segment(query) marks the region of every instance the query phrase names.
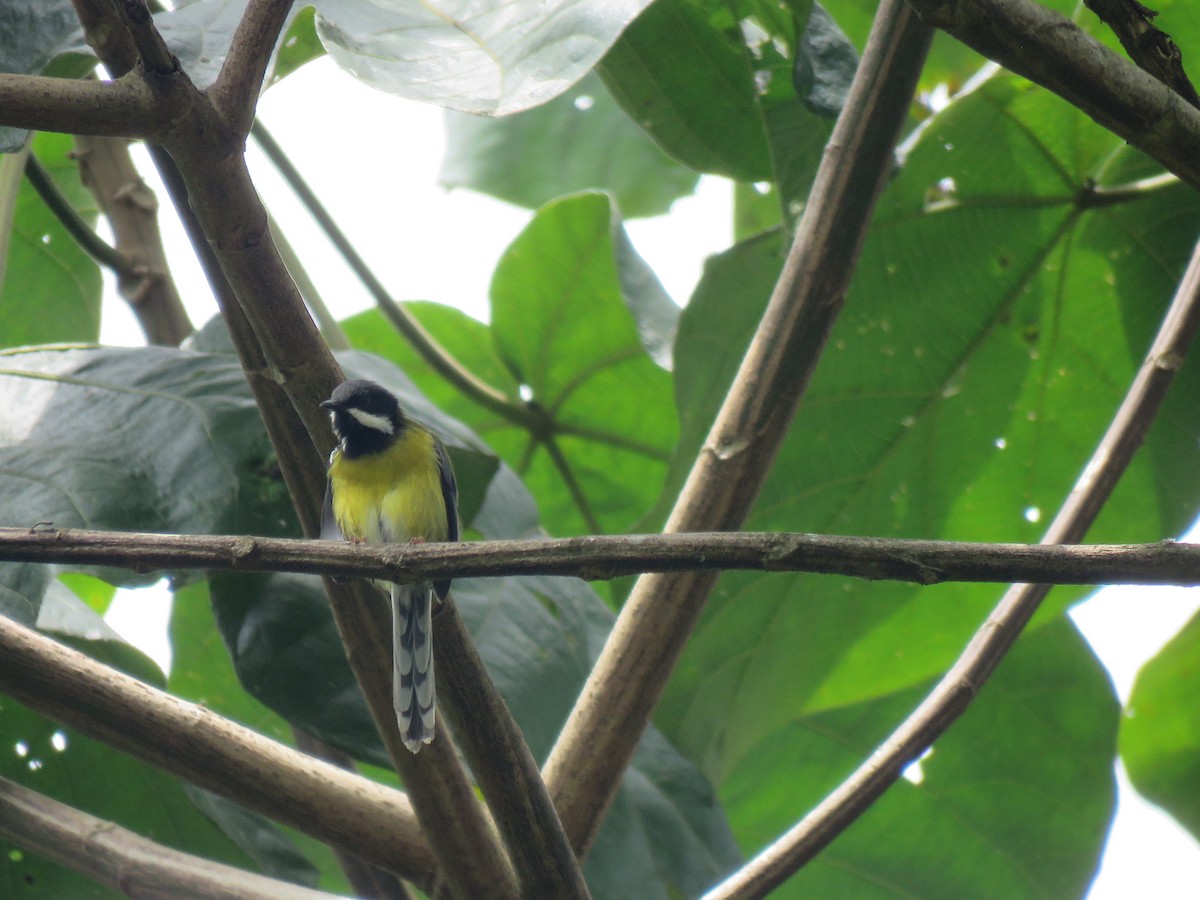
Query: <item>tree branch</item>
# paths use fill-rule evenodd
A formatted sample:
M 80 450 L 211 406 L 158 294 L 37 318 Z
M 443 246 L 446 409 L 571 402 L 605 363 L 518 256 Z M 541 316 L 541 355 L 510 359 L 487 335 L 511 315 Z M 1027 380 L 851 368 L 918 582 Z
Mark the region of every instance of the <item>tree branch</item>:
M 132 897 L 171 896 L 213 900 L 333 900 L 334 895 L 277 880 L 174 850 L 112 823 L 80 811 L 9 780 L 0 778 L 0 835 L 12 843 Z
M 1194 188 L 1200 188 L 1200 112 L 1182 97 L 1105 46 L 1063 16 L 1029 0 L 908 0 L 924 21 L 943 30 L 1004 67 L 1051 90 L 1086 113 L 1093 120 L 1138 147 Z
M 119 278 L 130 278 L 136 273 L 132 262 L 120 252 L 105 242 L 92 228 L 59 190 L 48 172 L 31 152 L 25 160 L 25 176 L 43 202 L 82 250 L 98 264 L 109 269 Z
M 1170 36 L 1151 24 L 1158 13 L 1149 9 L 1136 0 L 1085 0 L 1085 5 L 1112 29 L 1131 59 L 1141 68 L 1178 93 L 1194 107 L 1200 107 L 1200 98 L 1183 69 L 1181 51 Z
M 230 127 L 244 136 L 249 133 L 255 114 L 255 106 L 272 53 L 292 7 L 294 0 L 250 0 L 235 32 L 225 60 L 216 80 L 207 92 L 218 113 Z
M 741 367 L 664 530 L 670 532 L 738 529 L 760 490 L 840 310 L 876 198 L 894 164 L 893 146 L 906 117 L 932 34 L 900 0 L 885 0 L 879 11 L 845 105 L 826 149 L 782 274 Z M 589 847 L 670 674 L 715 582 L 715 573 L 642 576 L 635 585 L 543 771 L 573 844 L 582 857 Z
M 433 857 L 420 832 L 408 798 L 402 794 L 285 747 L 212 712 L 155 689 L 9 619 L 0 617 L 0 690 L 28 706 L 147 763 L 170 772 L 323 841 L 346 848 L 363 858 L 427 886 L 433 882 Z
M 546 575 L 602 580 L 647 572 L 746 570 L 770 572 L 806 572 L 931 585 L 949 582 L 1186 585 L 1200 584 L 1200 544 L 1167 542 L 1115 545 L 985 543 L 787 533 L 680 533 L 446 543 L 370 545 L 358 543 L 240 536 L 174 535 L 41 528 L 0 528 L 0 561 L 126 568 L 138 572 L 196 569 L 227 571 L 289 572 L 410 583 L 452 578 Z
M 33 130 L 153 139 L 169 127 L 170 121 L 142 80 L 133 76 L 108 82 L 0 73 L 0 124 Z
M 858 769 L 797 824 L 726 881 L 705 895 L 705 900 L 742 900 L 764 896 L 810 860 L 852 823 L 899 778 L 905 766 L 922 755 L 968 707 L 1049 592 L 1050 584 L 1014 583 L 965 648 L 963 653 L 924 701 Z M 1145 437 L 1200 325 L 1200 247 L 1197 243 L 1188 268 L 1157 335 L 1135 379 L 1104 436 L 1042 540 L 1046 546 L 1081 539 L 1095 519 Z
M 150 344 L 178 346 L 194 329 L 177 291 L 167 263 L 158 223 L 158 202 L 152 190 L 144 183 L 130 156 L 128 143 L 125 139 L 76 136 L 76 155 L 82 182 L 91 192 L 109 222 L 115 237 L 115 252 L 126 264 L 116 271 L 118 292 L 129 305 Z

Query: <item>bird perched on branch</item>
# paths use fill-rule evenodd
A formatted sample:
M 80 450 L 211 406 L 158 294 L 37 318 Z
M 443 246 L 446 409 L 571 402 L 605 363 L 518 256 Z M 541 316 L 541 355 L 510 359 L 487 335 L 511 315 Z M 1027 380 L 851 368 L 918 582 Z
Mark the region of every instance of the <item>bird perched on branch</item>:
M 459 540 L 456 479 L 444 447 L 434 435 L 405 415 L 396 397 L 375 382 L 354 379 L 338 386 L 320 406 L 328 411 L 339 446 L 331 453 L 322 520 L 321 538 L 379 543 Z M 404 585 L 385 582 L 379 585 L 390 592 L 393 618 L 394 704 L 402 740 L 414 754 L 434 738 L 436 714 L 431 615 L 433 594 L 443 600 L 451 583 L 447 580 Z

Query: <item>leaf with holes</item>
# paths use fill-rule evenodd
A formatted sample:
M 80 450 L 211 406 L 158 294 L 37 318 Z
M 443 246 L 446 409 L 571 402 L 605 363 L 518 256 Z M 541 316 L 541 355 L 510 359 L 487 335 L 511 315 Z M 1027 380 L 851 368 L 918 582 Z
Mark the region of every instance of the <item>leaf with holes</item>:
M 844 309 L 746 528 L 971 540 L 1035 541 L 1072 486 L 1139 366 L 1200 230 L 1200 201 L 1174 182 L 1148 181 L 1144 158 L 1048 93 L 1001 74 L 955 102 L 926 126 L 880 201 Z M 998 599 L 1002 589 L 984 585 L 918 586 L 807 575 L 727 574 L 721 578 L 659 707 L 656 723 L 720 788 L 763 766 L 763 746 L 796 718 L 841 710 L 910 688 L 945 670 Z M 767 235 L 740 245 L 713 262 L 682 318 L 676 350 L 676 386 L 682 437 L 664 496 L 674 497 L 742 359 L 780 264 L 779 240 Z M 1153 540 L 1176 534 L 1189 523 L 1200 500 L 1200 411 L 1194 404 L 1200 369 L 1186 365 L 1165 410 L 1089 538 L 1102 541 Z M 1082 588 L 1058 588 L 1041 622 L 1084 593 Z

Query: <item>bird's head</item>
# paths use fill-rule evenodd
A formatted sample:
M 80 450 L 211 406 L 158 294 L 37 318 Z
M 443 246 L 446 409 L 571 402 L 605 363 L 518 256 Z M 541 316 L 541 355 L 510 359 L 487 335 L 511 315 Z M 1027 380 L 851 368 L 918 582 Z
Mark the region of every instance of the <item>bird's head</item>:
M 367 380 L 351 380 L 337 386 L 328 400 L 321 402 L 320 407 L 329 411 L 333 430 L 346 457 L 352 458 L 384 451 L 399 437 L 406 425 L 407 421 L 396 397 L 380 385 Z

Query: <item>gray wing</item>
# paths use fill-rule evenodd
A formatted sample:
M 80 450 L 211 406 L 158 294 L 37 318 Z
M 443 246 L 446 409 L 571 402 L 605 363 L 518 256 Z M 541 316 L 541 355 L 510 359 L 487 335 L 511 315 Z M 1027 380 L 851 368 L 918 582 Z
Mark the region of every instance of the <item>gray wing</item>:
M 443 444 L 435 438 L 435 446 L 440 479 L 447 520 L 447 541 L 456 541 L 460 540 L 460 526 L 457 507 L 458 491 L 452 464 Z M 449 590 L 450 580 L 434 582 L 434 588 L 440 600 L 444 599 Z
M 327 479 L 327 485 L 324 497 L 321 516 L 320 537 L 324 540 L 345 540 L 344 535 L 334 516 L 332 501 L 332 483 Z M 339 583 L 345 583 L 348 579 L 344 577 L 332 576 L 332 580 Z
M 344 535 L 334 516 L 332 486 L 331 482 L 327 478 L 327 484 L 323 502 L 320 529 L 320 538 L 324 540 L 345 540 Z

